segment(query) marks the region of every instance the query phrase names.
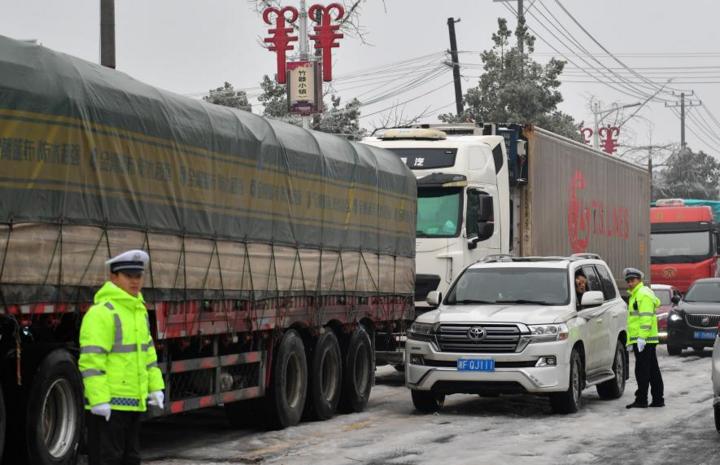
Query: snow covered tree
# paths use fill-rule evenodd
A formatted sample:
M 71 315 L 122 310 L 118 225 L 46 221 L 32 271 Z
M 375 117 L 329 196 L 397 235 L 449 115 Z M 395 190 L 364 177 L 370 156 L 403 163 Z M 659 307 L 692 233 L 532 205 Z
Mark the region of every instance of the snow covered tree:
M 209 91 L 208 95 L 203 97 L 203 100 L 214 104 L 221 105 L 251 112 L 252 110 L 245 91 L 235 91 L 234 87 L 228 82 L 226 81 L 223 86 Z
M 689 149 L 684 149 L 669 158 L 667 162 L 667 168 L 661 171 L 659 182 L 655 183 L 653 193 L 660 198 L 687 198 L 717 200 L 720 194 L 720 162 L 713 157 L 703 152 L 694 152 Z
M 553 58 L 544 66 L 532 60 L 531 55 L 534 51 L 535 37 L 529 33 L 522 20 L 515 31 L 516 45 L 510 43 L 513 33 L 508 27 L 506 19 L 498 18 L 498 31 L 492 35 L 494 46 L 481 54 L 484 70 L 477 87 L 469 89 L 464 98 L 466 106 L 465 115 L 444 114 L 439 117 L 444 122 L 466 121 L 512 123 L 531 123 L 546 129 L 576 140 L 580 140 L 580 135 L 573 117 L 557 109 L 558 104 L 563 101 L 559 88 L 561 83 L 559 79 L 566 62 Z M 525 45 L 522 53 L 517 45 L 520 41 Z

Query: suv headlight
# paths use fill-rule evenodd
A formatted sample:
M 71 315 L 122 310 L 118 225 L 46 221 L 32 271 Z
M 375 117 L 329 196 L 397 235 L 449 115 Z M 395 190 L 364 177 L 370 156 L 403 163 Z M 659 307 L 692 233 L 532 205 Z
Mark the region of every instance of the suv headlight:
M 434 324 L 414 322 L 411 326 L 408 332 L 408 338 L 417 340 L 426 341 L 432 341 L 434 335 L 433 330 Z
M 562 324 L 532 325 L 528 325 L 530 332 L 530 342 L 548 342 L 566 340 L 569 335 L 569 331 L 566 325 Z
M 682 317 L 679 313 L 675 312 L 671 312 L 669 316 L 669 320 L 673 322 L 681 321 L 683 319 Z

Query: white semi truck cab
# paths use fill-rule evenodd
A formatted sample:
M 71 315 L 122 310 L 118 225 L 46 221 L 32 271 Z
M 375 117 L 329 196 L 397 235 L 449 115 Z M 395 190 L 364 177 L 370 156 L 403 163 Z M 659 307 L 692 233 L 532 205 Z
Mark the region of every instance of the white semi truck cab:
M 470 125 L 440 125 L 384 130 L 376 136 L 365 138 L 363 143 L 384 148 L 397 154 L 415 174 L 418 186 L 415 301 L 418 313 L 431 309 L 426 302 L 427 293 L 437 290 L 444 295 L 450 284 L 465 267 L 489 255 L 511 253 L 513 248 L 513 204 L 511 197 L 511 176 L 507 151 L 505 137 L 498 135 L 483 135 L 484 128 Z M 522 157 L 522 142 L 515 139 L 512 147 L 519 148 Z M 485 132 L 500 132 L 495 128 L 486 126 Z

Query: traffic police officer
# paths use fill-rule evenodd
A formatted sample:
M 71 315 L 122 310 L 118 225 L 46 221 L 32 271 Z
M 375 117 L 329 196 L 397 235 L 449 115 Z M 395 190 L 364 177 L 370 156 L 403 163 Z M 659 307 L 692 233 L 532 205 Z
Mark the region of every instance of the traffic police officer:
M 627 343 L 629 350 L 631 346 L 635 356 L 635 375 L 638 387 L 635 393 L 635 400 L 626 408 L 648 408 L 648 402 L 648 386 L 650 386 L 652 401 L 649 405 L 651 407 L 664 407 L 664 386 L 656 355 L 656 347 L 659 341 L 657 325 L 656 308 L 660 305 L 660 301 L 655 295 L 652 290 L 643 284 L 642 280 L 644 276 L 640 270 L 633 268 L 625 268 L 624 277 L 631 295 L 628 302 Z
M 164 409 L 164 384 L 161 372 L 157 365 L 157 357 L 150 331 L 148 315 L 141 292 L 144 270 L 149 260 L 148 254 L 141 250 L 129 250 L 107 261 L 110 271 L 110 278 L 95 295 L 94 304 L 83 318 L 80 333 L 80 351 L 79 366 L 83 380 L 87 414 L 89 465 L 133 465 L 141 463 L 139 451 L 139 430 L 141 413 L 147 410 L 147 403 Z

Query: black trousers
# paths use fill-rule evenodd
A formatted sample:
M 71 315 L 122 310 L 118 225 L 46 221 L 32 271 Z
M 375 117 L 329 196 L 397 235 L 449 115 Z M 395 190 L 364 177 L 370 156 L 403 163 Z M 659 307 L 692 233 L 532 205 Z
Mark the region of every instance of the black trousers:
M 88 465 L 141 465 L 139 437 L 141 413 L 135 412 L 112 411 L 110 420 L 106 421 L 104 417 L 98 416 L 88 412 L 86 417 L 88 437 Z
M 642 352 L 638 351 L 637 345 L 633 346 L 635 358 L 635 375 L 638 387 L 635 396 L 636 400 L 640 402 L 647 403 L 648 399 L 648 386 L 650 386 L 653 402 L 664 402 L 664 386 L 661 373 L 659 367 L 656 352 L 656 344 L 647 344 Z

